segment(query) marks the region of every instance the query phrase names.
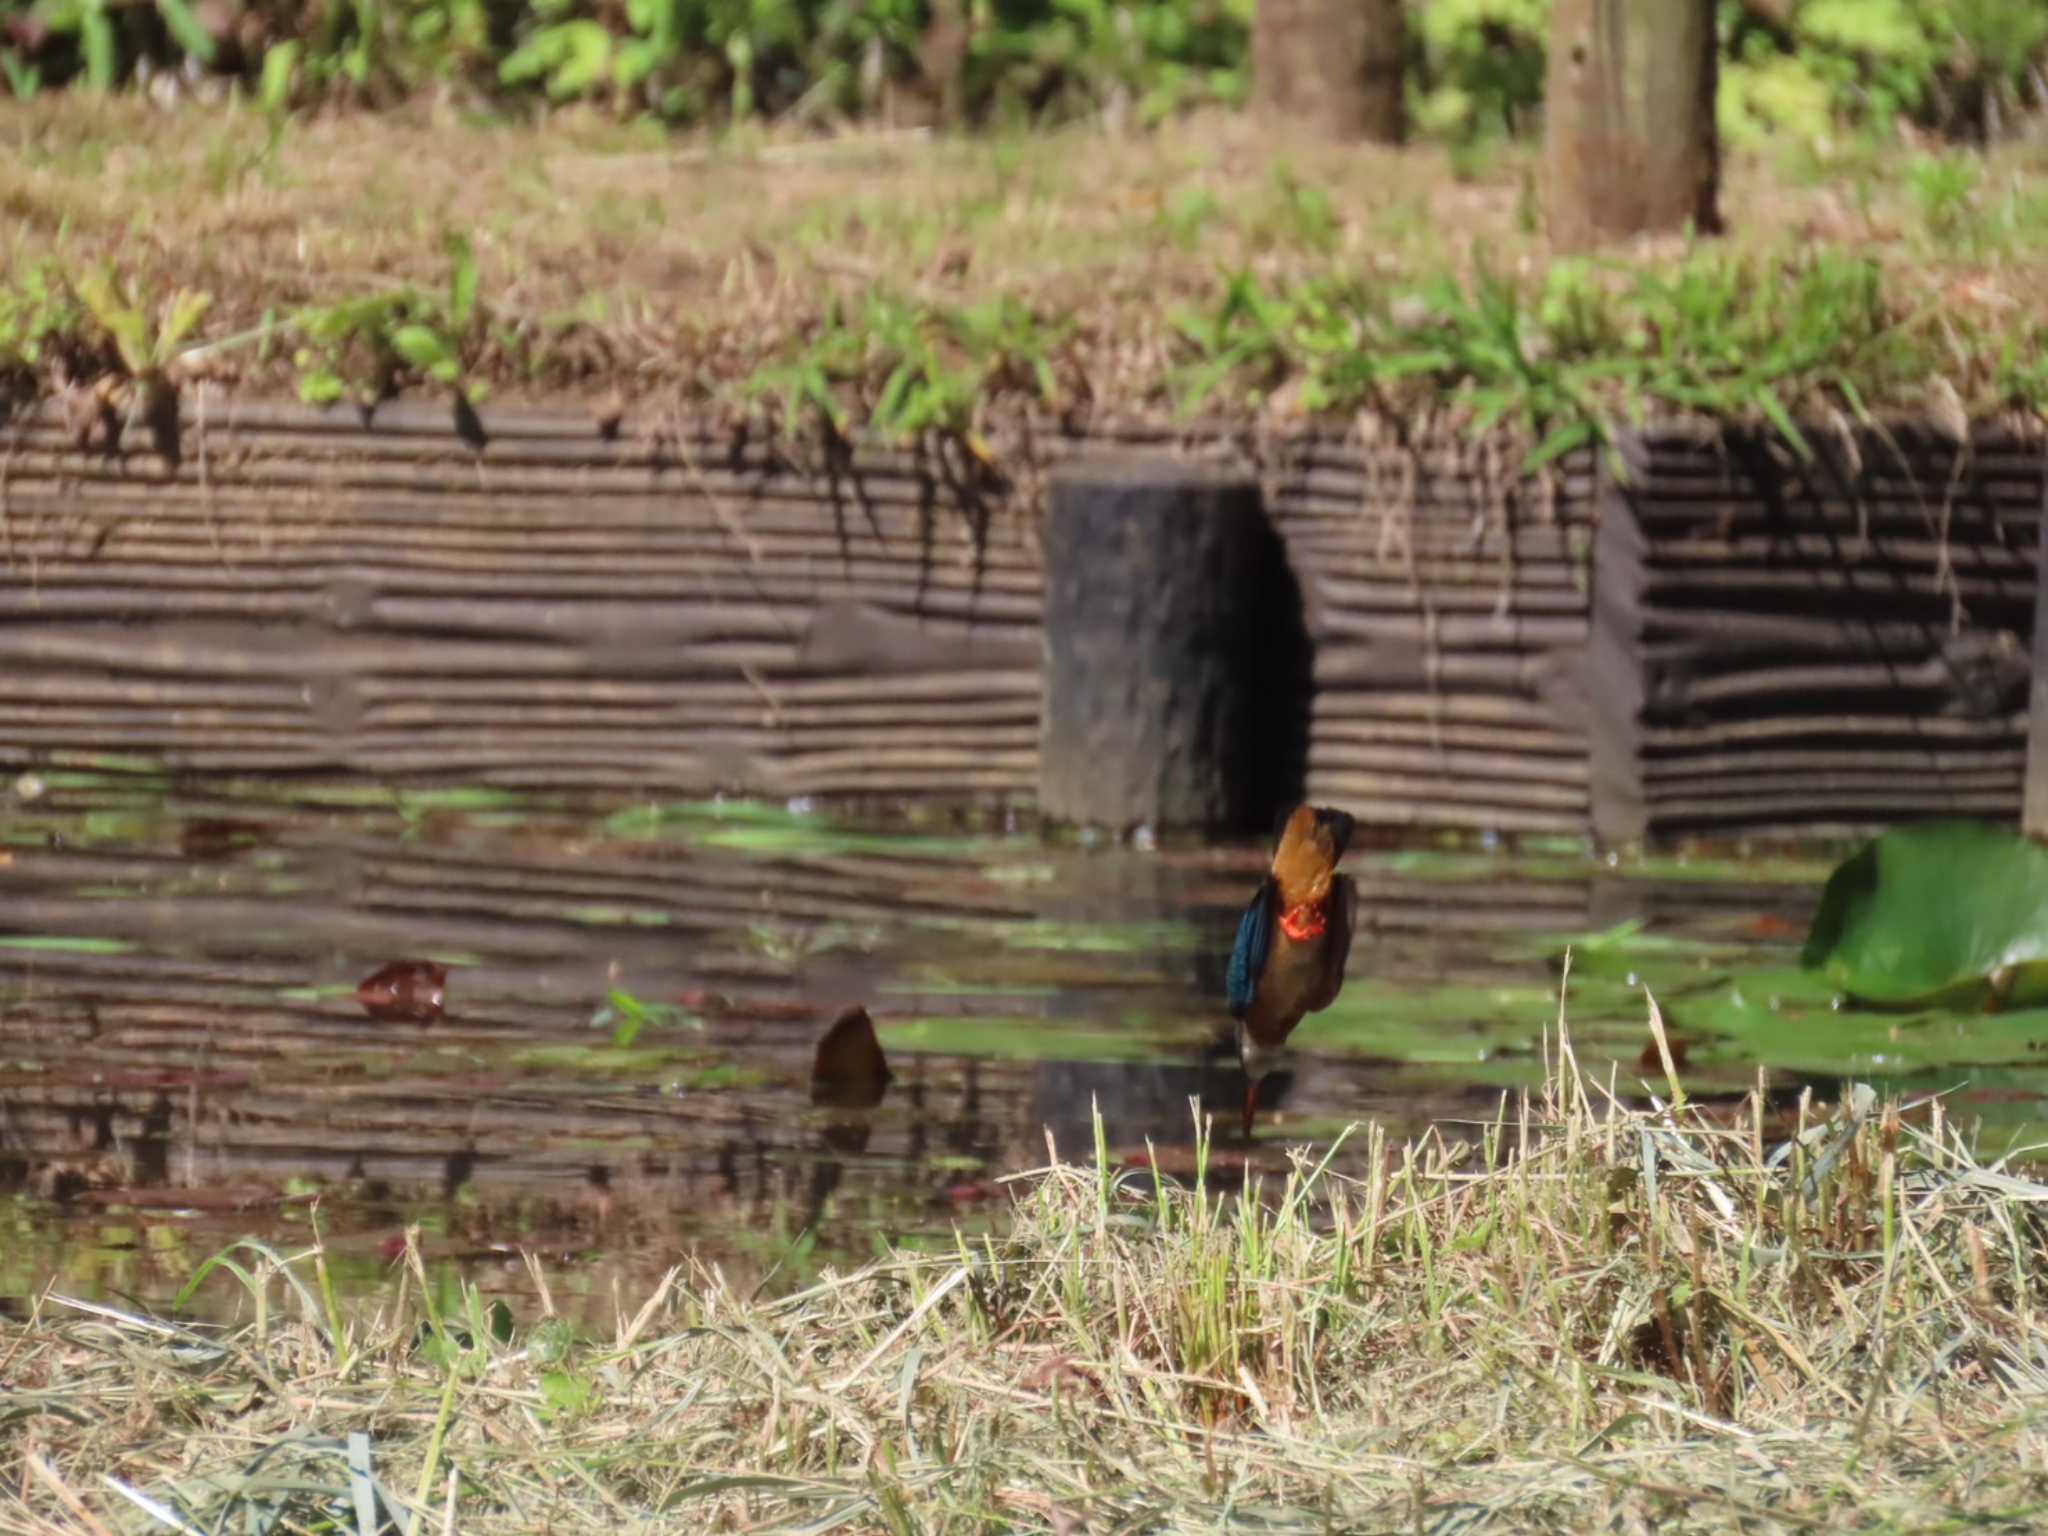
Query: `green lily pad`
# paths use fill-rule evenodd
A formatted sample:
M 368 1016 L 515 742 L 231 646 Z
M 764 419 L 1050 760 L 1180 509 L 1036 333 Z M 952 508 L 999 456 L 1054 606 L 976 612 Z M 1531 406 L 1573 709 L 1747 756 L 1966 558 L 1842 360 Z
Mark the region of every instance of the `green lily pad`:
M 1960 1004 L 1988 995 L 2000 1000 L 2048 998 L 2048 850 L 2007 829 L 1975 821 L 1942 821 L 1892 829 L 1857 852 L 1830 875 L 1802 959 L 1859 1003 L 1896 1007 Z

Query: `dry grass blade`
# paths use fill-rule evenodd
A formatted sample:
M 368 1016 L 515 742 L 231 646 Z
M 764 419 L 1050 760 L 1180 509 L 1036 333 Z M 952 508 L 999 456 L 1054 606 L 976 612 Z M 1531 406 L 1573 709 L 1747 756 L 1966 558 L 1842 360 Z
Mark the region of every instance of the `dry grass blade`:
M 238 1506 L 270 1528 L 598 1531 L 680 1518 L 704 1531 L 1447 1530 L 1482 1532 L 2033 1529 L 2048 1501 L 2047 1185 L 1976 1156 L 1927 1104 L 1885 1108 L 1853 1085 L 1841 1113 L 1807 1115 L 1784 1148 L 1768 1144 L 1759 1114 L 1682 1101 L 1636 1111 L 1582 1080 L 1560 1037 L 1547 1090 L 1467 1144 L 1436 1137 L 1390 1153 L 1379 1135 L 1357 1182 L 1304 1155 L 1280 1189 L 1231 1193 L 1056 1162 L 1018 1180 L 1008 1236 L 887 1261 L 766 1301 L 701 1270 L 678 1271 L 614 1337 L 574 1339 L 557 1318 L 500 1331 L 473 1295 L 446 1307 L 418 1269 L 348 1321 L 361 1346 L 337 1358 L 325 1304 L 280 1274 L 246 1270 L 259 1320 L 201 1351 L 181 1328 L 115 1309 L 41 1309 L 0 1329 L 36 1431 L 21 1497 L 68 1528 L 239 1529 Z M 380 1479 L 418 1492 L 400 1509 Z

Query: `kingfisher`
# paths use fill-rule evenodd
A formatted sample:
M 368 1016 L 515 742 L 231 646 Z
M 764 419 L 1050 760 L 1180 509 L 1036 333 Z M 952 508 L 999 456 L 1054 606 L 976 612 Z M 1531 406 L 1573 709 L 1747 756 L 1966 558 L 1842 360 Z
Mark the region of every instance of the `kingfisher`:
M 1342 811 L 1303 804 L 1286 821 L 1271 864 L 1241 919 L 1227 974 L 1228 1005 L 1237 1026 L 1237 1048 L 1248 1083 L 1243 1125 L 1247 1138 L 1252 1132 L 1258 1085 L 1302 1017 L 1326 1008 L 1340 992 L 1354 931 L 1357 899 L 1353 880 L 1335 871 L 1355 827 L 1354 817 Z

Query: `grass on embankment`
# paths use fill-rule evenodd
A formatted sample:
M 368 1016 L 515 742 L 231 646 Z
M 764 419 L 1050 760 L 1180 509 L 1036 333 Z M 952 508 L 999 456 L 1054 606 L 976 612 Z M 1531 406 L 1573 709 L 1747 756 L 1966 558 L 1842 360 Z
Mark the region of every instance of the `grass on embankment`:
M 525 127 L 417 105 L 386 113 L 269 119 L 252 107 L 160 111 L 139 100 L 68 95 L 18 106 L 0 130 L 0 202 L 11 231 L 0 289 L 0 368 L 49 381 L 54 358 L 97 346 L 71 373 L 123 366 L 139 376 L 185 353 L 186 373 L 329 399 L 400 389 L 626 397 L 649 406 L 767 407 L 785 421 L 820 411 L 899 440 L 928 429 L 971 432 L 991 402 L 1108 412 L 1298 415 L 1436 409 L 1542 436 L 1649 409 L 1766 418 L 1886 409 L 1987 411 L 2048 403 L 2048 149 L 1923 151 L 1875 141 L 1771 159 L 1730 157 L 1726 240 L 1644 242 L 1587 262 L 1555 260 L 1543 237 L 1538 149 L 1331 148 L 1220 111 L 1133 136 L 1082 128 L 985 139 L 869 134 L 834 140 L 755 133 L 686 142 L 574 111 Z M 179 293 L 211 298 L 185 330 L 168 325 Z M 126 280 L 88 302 L 76 287 L 110 265 Z M 104 338 L 130 328 L 125 366 Z
M 241 1249 L 251 1320 L 226 1333 L 81 1308 L 50 1297 L 0 1331 L 12 1465 L 37 1530 L 374 1529 L 386 1512 L 408 1530 L 1258 1531 L 2015 1530 L 2048 1521 L 2048 1351 L 2041 1184 L 1977 1162 L 1935 1106 L 1878 1106 L 1851 1089 L 1848 1110 L 1626 1111 L 1581 1077 L 1563 1036 L 1548 1093 L 1468 1146 L 1373 1147 L 1375 1174 L 1355 1183 L 1303 1161 L 1264 1204 L 1105 1167 L 1058 1166 L 1021 1177 L 1012 1235 L 938 1256 L 905 1254 L 777 1300 L 754 1299 L 694 1270 L 621 1312 L 615 1338 L 588 1341 L 545 1319 L 516 1327 L 471 1297 L 442 1305 L 417 1264 L 384 1303 L 352 1312 L 332 1302 L 317 1250 L 285 1259 Z

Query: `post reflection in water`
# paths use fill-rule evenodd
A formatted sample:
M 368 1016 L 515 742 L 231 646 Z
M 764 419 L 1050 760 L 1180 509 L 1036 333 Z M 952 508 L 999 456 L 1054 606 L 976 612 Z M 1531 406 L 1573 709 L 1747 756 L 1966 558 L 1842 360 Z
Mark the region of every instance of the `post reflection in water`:
M 1355 848 L 1360 950 L 1343 997 L 1256 1086 L 1259 1136 L 1247 1145 L 1236 1125 L 1247 1094 L 1222 993 L 1233 931 L 1270 848 L 1086 849 L 944 823 L 896 830 L 746 806 L 585 806 L 492 793 L 443 804 L 246 796 L 225 804 L 165 787 L 106 800 L 59 787 L 3 830 L 12 856 L 0 924 L 0 1177 L 18 1196 L 26 1240 L 0 1261 L 0 1295 L 26 1295 L 60 1274 L 73 1289 L 173 1295 L 193 1260 L 241 1233 L 306 1235 L 310 1200 L 337 1263 L 355 1253 L 370 1284 L 393 1237 L 419 1222 L 432 1255 L 514 1268 L 519 1250 L 657 1273 L 685 1254 L 795 1282 L 794 1239 L 809 1233 L 812 1265 L 866 1258 L 876 1240 L 1001 1222 L 1004 1174 L 1043 1164 L 1048 1130 L 1062 1158 L 1092 1158 L 1096 1110 L 1113 1158 L 1191 1144 L 1198 1104 L 1233 1159 L 1284 1168 L 1288 1143 L 1375 1116 L 1396 1134 L 1494 1115 L 1502 1087 L 1534 1078 L 1541 1021 L 1555 1014 L 1555 977 L 1539 950 L 1505 954 L 1503 942 L 1615 921 L 1617 880 L 1590 860 L 1556 860 L 1536 874 L 1419 874 Z M 1627 883 L 1631 913 L 1656 926 L 1775 903 L 1796 923 L 1809 892 Z M 1408 1000 L 1449 977 L 1485 1006 L 1511 992 L 1528 1023 L 1402 1023 Z M 1643 1045 L 1638 1017 L 1615 1058 L 1633 1063 Z
M 892 1077 L 868 1011 L 858 1006 L 843 1010 L 818 1043 L 812 1071 L 810 1097 L 813 1107 L 824 1111 L 819 1124 L 819 1154 L 813 1174 L 804 1227 L 815 1226 L 828 1199 L 843 1177 L 844 1158 L 857 1158 L 867 1151 L 873 1126 L 870 1114 L 883 1100 Z

